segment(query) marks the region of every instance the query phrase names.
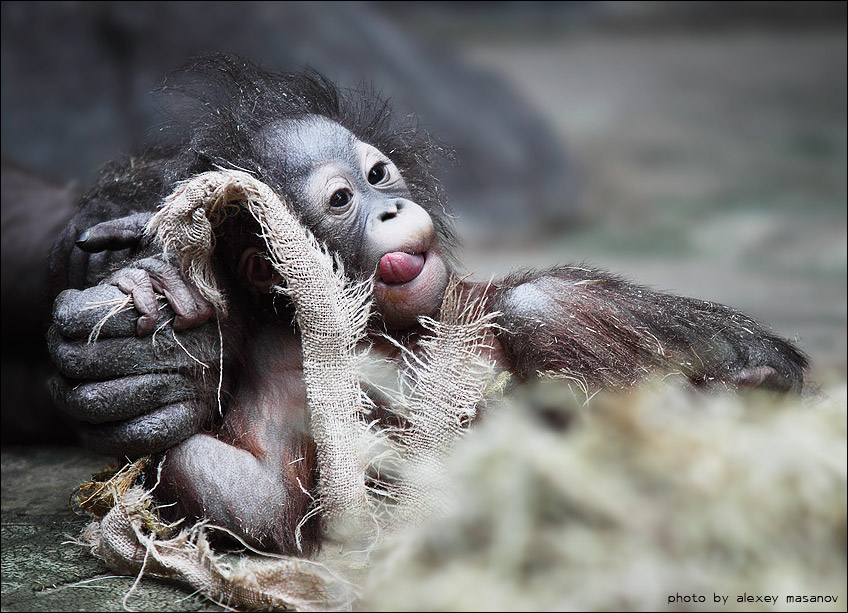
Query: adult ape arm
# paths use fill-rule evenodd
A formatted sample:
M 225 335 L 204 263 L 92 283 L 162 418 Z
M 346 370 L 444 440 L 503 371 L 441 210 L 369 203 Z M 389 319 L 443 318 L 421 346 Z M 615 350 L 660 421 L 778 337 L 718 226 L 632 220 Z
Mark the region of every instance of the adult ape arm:
M 746 387 L 764 387 L 781 391 L 801 392 L 808 359 L 792 344 L 772 334 L 747 315 L 723 305 L 663 293 L 627 282 L 604 271 L 581 266 L 565 266 L 543 271 L 517 273 L 504 280 L 492 300 L 492 308 L 503 313 L 499 322 L 503 327 L 500 338 L 515 373 L 526 378 L 547 372 L 569 376 L 590 392 L 599 388 L 629 386 L 644 378 L 649 372 L 680 373 L 698 387 L 712 387 L 718 384 Z

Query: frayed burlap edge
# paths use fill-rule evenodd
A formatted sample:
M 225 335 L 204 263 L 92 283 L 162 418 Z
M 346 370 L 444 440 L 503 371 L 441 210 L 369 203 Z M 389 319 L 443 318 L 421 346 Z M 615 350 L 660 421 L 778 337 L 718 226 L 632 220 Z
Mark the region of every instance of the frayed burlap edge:
M 209 172 L 183 183 L 167 198 L 147 229 L 169 251 L 175 252 L 188 279 L 213 304 L 221 317 L 226 316 L 226 299 L 217 284 L 211 266 L 214 224 L 234 206 L 243 206 L 259 223 L 270 261 L 286 282 L 276 289 L 292 298 L 302 335 L 307 402 L 318 453 L 318 512 L 323 516 L 327 537 L 340 547 L 325 547 L 320 562 L 261 553 L 226 559 L 211 550 L 206 534 L 217 527 L 201 522 L 171 537 L 174 527 L 156 522 L 150 494 L 140 487 L 128 488 L 128 473 L 123 473 L 118 490 L 114 483 L 88 485 L 88 507 L 111 510 L 87 528 L 82 540 L 117 573 L 157 576 L 180 581 L 227 607 L 261 609 L 334 610 L 351 608 L 358 598 L 357 582 L 368 571 L 368 553 L 388 534 L 447 510 L 448 491 L 442 488 L 444 458 L 476 413 L 494 369 L 484 354 L 496 314 L 486 314 L 482 301 L 463 302 L 458 283 L 447 291 L 439 321 L 425 318 L 421 321 L 428 333 L 415 354 L 403 348 L 402 394 L 395 400 L 409 427 L 388 431 L 367 420 L 370 402 L 360 388 L 357 372 L 366 352 L 359 350 L 370 311 L 371 282 L 350 284 L 339 261 L 323 248 L 269 187 L 242 171 Z M 397 473 L 389 484 L 373 480 L 381 465 L 397 466 Z
M 118 498 L 117 503 L 101 520 L 90 523 L 83 532 L 82 541 L 114 571 L 124 574 L 155 577 L 181 581 L 213 601 L 230 608 L 268 609 L 292 609 L 306 611 L 336 610 L 349 608 L 355 596 L 353 587 L 322 564 L 302 559 L 268 554 L 245 556 L 224 556 L 216 553 L 209 544 L 208 533 L 212 528 L 201 522 L 169 538 L 158 537 L 148 530 L 147 519 L 151 502 L 149 492 L 135 485 Z

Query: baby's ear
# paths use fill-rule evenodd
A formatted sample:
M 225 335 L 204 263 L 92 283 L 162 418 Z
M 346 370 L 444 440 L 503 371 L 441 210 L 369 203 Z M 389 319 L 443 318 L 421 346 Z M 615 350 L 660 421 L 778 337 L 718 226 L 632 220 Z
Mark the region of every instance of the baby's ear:
M 240 258 L 238 269 L 240 276 L 247 280 L 248 284 L 257 291 L 261 293 L 270 293 L 272 287 L 281 283 L 282 279 L 281 275 L 274 269 L 271 263 L 259 249 L 252 247 L 245 250 L 242 254 Z

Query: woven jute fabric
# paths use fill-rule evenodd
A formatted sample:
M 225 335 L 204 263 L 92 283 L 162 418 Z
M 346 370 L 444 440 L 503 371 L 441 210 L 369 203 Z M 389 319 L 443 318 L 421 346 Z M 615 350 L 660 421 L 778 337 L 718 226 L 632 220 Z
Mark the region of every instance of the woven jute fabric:
M 318 500 L 327 538 L 340 546 L 325 548 L 317 561 L 277 556 L 245 556 L 235 561 L 215 554 L 206 538 L 207 525 L 199 524 L 168 540 L 146 532 L 138 513 L 150 504 L 140 487 L 128 490 L 106 516 L 89 527 L 85 540 L 117 572 L 154 575 L 182 581 L 215 600 L 236 607 L 256 608 L 335 609 L 352 607 L 357 597 L 356 584 L 368 570 L 367 554 L 383 537 L 446 510 L 449 493 L 442 483 L 444 459 L 475 415 L 493 371 L 482 350 L 494 324 L 479 302 L 466 303 L 456 288 L 447 291 L 439 319 L 421 318 L 427 333 L 414 352 L 399 345 L 403 361 L 398 367 L 399 390 L 392 400 L 404 426 L 383 427 L 369 419 L 370 401 L 360 386 L 361 364 L 368 359 L 366 327 L 369 318 L 372 282 L 352 282 L 347 278 L 340 260 L 327 251 L 270 188 L 243 171 L 206 172 L 180 185 L 164 202 L 147 229 L 161 244 L 165 254 L 174 253 L 189 281 L 215 306 L 220 318 L 227 315 L 226 299 L 213 273 L 214 225 L 232 207 L 242 207 L 258 222 L 269 260 L 285 282 L 275 290 L 287 294 L 294 303 L 303 346 L 303 368 L 312 433 L 317 448 Z

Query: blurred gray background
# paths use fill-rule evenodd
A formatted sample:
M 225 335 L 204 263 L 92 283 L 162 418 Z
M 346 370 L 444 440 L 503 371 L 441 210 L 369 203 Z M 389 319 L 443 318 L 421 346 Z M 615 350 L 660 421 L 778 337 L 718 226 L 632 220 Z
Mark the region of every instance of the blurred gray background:
M 658 288 L 733 305 L 755 315 L 783 335 L 796 340 L 812 357 L 814 378 L 825 383 L 844 379 L 846 366 L 846 3 L 722 2 L 596 2 L 562 3 L 502 3 L 486 9 L 475 2 L 446 18 L 415 2 L 400 15 L 406 25 L 452 46 L 461 58 L 504 79 L 549 122 L 551 131 L 567 148 L 578 186 L 576 208 L 584 217 L 572 231 L 557 230 L 529 241 L 475 242 L 466 260 L 480 275 L 498 274 L 520 264 L 544 266 L 554 262 L 588 260 Z

